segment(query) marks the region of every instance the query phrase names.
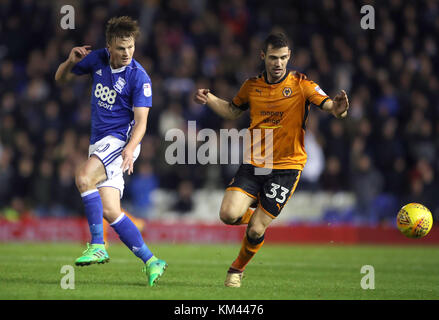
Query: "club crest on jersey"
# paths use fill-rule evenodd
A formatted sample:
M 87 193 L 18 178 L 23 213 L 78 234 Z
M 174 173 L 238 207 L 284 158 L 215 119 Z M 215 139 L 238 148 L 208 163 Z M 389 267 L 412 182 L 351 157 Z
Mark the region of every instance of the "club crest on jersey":
M 150 97 L 152 95 L 152 91 L 151 87 L 149 83 L 145 83 L 143 86 L 143 90 L 144 94 L 146 97 Z
M 284 93 L 282 94 L 286 97 L 290 97 L 292 93 L 292 89 L 289 87 L 285 87 L 282 92 Z
M 123 78 L 119 77 L 118 78 L 118 79 L 116 83 L 113 87 L 118 93 L 122 93 L 122 91 L 126 83 L 126 82 Z

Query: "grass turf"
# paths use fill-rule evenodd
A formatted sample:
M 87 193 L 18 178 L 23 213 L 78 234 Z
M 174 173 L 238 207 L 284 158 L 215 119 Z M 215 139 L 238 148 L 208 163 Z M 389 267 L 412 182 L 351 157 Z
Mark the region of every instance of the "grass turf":
M 63 244 L 11 244 L 1 243 L 0 248 L 0 300 L 15 299 L 103 299 L 192 300 L 247 300 L 346 299 L 350 300 L 367 299 L 439 299 L 439 256 L 437 246 L 353 246 L 327 245 L 265 245 L 248 266 L 241 288 L 225 288 L 223 283 L 227 269 L 239 251 L 239 244 L 233 245 L 153 244 L 149 246 L 157 256 L 167 261 L 170 265 L 156 287 L 147 286 L 145 275 L 141 271 L 142 263 L 122 244 L 111 244 L 108 251 L 111 259 L 108 264 L 74 268 L 75 290 L 61 289 L 60 282 L 65 274 L 60 272 L 63 265 L 71 265 L 84 249 L 84 245 L 67 243 Z M 375 272 L 375 290 L 362 290 L 360 283 L 365 274 L 360 272 L 362 265 L 372 265 Z

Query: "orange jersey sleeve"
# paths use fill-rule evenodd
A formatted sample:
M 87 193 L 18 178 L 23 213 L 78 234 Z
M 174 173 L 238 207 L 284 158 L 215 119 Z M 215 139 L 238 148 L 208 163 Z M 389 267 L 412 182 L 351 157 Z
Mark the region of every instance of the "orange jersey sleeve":
M 236 95 L 232 100 L 232 104 L 236 107 L 242 110 L 247 110 L 249 107 L 249 89 L 250 85 L 249 84 L 249 80 L 246 80 L 242 85 L 239 91 Z
M 320 88 L 318 84 L 310 80 L 304 79 L 301 83 L 302 89 L 306 100 L 316 105 L 321 108 L 324 102 L 329 99 L 329 96 Z

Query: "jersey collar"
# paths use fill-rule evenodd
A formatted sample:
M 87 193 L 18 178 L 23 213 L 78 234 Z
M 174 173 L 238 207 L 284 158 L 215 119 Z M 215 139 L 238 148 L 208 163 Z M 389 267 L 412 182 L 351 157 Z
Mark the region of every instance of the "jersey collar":
M 266 69 L 265 71 L 263 71 L 262 75 L 266 83 L 271 85 L 280 83 L 285 80 L 285 78 L 289 75 L 290 71 L 290 70 L 287 69 L 285 74 L 279 81 L 275 82 L 272 83 L 268 81 Z
M 125 71 L 125 70 L 127 66 L 123 66 L 119 68 L 115 69 L 112 68 L 110 62 L 110 54 L 107 48 L 105 48 L 106 54 L 107 52 L 108 63 L 110 67 L 111 71 L 111 73 L 119 73 Z M 130 65 L 132 62 L 131 60 L 131 62 Z
M 110 66 L 111 72 L 114 73 L 119 73 L 125 71 L 125 70 L 127 66 L 123 66 L 119 68 L 115 69 L 112 68 L 110 64 Z

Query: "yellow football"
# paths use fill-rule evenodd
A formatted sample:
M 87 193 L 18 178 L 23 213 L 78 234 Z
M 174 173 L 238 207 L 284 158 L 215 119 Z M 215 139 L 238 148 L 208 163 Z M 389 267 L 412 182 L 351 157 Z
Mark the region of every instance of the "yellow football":
M 406 236 L 410 238 L 421 238 L 427 235 L 431 229 L 433 224 L 433 219 L 430 210 L 421 204 L 417 203 L 409 203 L 401 208 L 397 215 L 397 226 L 400 232 Z

